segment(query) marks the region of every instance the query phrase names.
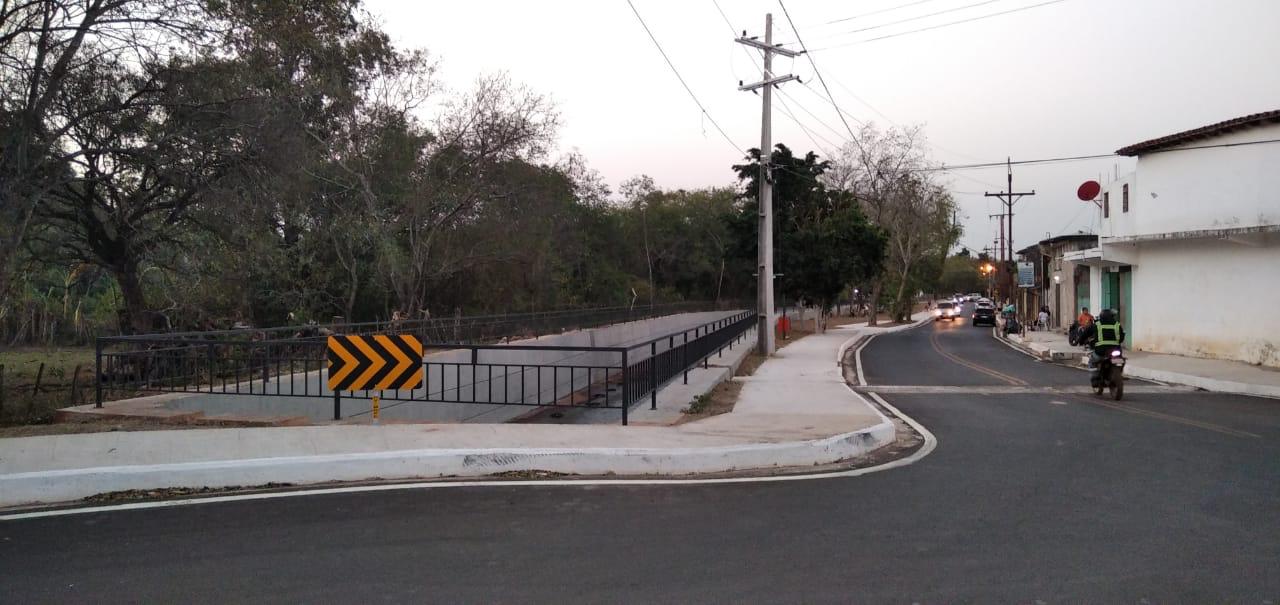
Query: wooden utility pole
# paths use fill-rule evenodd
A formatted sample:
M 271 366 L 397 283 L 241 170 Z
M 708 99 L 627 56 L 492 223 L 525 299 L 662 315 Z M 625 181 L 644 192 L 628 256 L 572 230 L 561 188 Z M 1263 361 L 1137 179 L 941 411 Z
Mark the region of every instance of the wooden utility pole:
M 1014 204 L 1025 196 L 1032 196 L 1036 194 L 1034 190 L 1027 192 L 1013 192 L 1012 179 L 1011 158 L 1007 158 L 1007 190 L 995 193 L 987 192 L 983 193 L 985 197 L 997 197 L 1005 205 L 1005 219 L 1002 223 L 1002 237 L 1005 241 L 1007 255 L 1005 260 L 1012 263 L 1014 259 L 1013 248 L 1013 229 L 1012 225 Z M 1007 295 L 1012 299 L 1013 289 L 1013 277 L 1015 273 L 1011 271 Z M 1007 237 L 1005 237 L 1003 228 L 1007 222 Z
M 740 82 L 739 90 L 753 92 L 762 88 L 762 116 L 759 185 L 758 277 L 758 350 L 761 355 L 770 356 L 775 350 L 775 336 L 773 330 L 774 302 L 773 281 L 772 194 L 771 150 L 771 90 L 778 84 L 799 78 L 791 74 L 775 78 L 772 73 L 772 55 L 777 54 L 789 57 L 799 56 L 799 52 L 784 49 L 772 43 L 772 14 L 766 14 L 764 43 L 759 42 L 756 37 L 747 37 L 745 32 L 736 42 L 759 49 L 763 55 L 762 78 L 760 82 L 744 85 Z

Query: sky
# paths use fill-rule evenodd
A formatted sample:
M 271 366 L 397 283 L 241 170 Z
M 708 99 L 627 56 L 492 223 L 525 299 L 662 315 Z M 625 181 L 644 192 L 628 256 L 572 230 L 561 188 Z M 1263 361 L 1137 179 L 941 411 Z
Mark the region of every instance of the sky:
M 950 165 L 1107 154 L 1125 145 L 1256 112 L 1280 109 L 1280 0 L 974 0 L 783 0 L 807 48 L 854 132 L 862 121 L 884 127 L 922 125 L 933 162 Z M 774 15 L 774 40 L 796 49 L 796 35 L 776 0 L 717 0 L 695 0 L 631 0 L 706 113 L 685 90 L 625 0 L 563 0 L 456 2 L 409 0 L 366 0 L 366 7 L 400 47 L 425 49 L 439 60 L 442 84 L 463 91 L 480 75 L 501 72 L 554 100 L 561 114 L 560 152 L 579 151 L 616 191 L 623 180 L 646 173 L 665 189 L 735 185 L 731 165 L 741 161 L 742 149 L 760 146 L 761 97 L 737 90 L 738 82 L 759 80 L 758 67 L 733 39 L 736 31 L 762 36 L 766 12 Z M 1014 168 L 1014 190 L 1037 192 L 1014 206 L 1015 250 L 1049 236 L 1097 229 L 1097 207 L 1076 198 L 1076 188 L 1086 180 L 1110 179 L 1133 170 L 1133 159 L 1117 157 Z M 773 139 L 800 152 L 833 148 L 851 139 L 807 58 L 775 58 L 774 74 L 796 73 L 803 83 L 785 83 L 774 97 Z M 964 245 L 976 250 L 993 244 L 1001 203 L 982 194 L 1004 189 L 1007 171 L 999 167 L 937 173 L 959 202 Z M 784 102 L 802 126 L 783 113 Z

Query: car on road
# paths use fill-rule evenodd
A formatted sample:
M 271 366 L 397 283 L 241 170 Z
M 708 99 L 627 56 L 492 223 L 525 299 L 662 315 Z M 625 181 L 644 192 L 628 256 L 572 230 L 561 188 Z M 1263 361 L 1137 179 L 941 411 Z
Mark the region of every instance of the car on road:
M 986 324 L 992 326 L 996 326 L 996 313 L 993 305 L 979 303 L 975 308 L 971 321 L 972 325 L 977 326 L 982 324 Z
M 959 314 L 960 308 L 957 304 L 950 302 L 944 301 L 938 303 L 934 311 L 935 321 L 939 321 L 943 319 L 954 321 Z

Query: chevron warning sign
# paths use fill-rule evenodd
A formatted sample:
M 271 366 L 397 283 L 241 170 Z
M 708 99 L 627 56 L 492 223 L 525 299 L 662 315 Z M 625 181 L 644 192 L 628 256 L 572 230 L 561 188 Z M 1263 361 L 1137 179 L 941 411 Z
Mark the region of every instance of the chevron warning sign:
M 328 385 L 332 391 L 381 390 L 409 390 L 421 387 L 423 379 L 423 366 L 422 345 L 416 337 L 411 335 L 341 335 L 329 336 L 327 353 L 329 374 Z

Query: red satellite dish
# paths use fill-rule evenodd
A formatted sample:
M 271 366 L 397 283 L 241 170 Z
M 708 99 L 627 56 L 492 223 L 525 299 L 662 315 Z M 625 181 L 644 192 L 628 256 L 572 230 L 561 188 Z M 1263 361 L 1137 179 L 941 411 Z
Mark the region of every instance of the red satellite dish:
M 1090 180 L 1083 183 L 1078 189 L 1077 193 L 1080 200 L 1085 201 L 1092 201 L 1097 198 L 1097 197 L 1101 191 L 1101 185 L 1096 181 Z

